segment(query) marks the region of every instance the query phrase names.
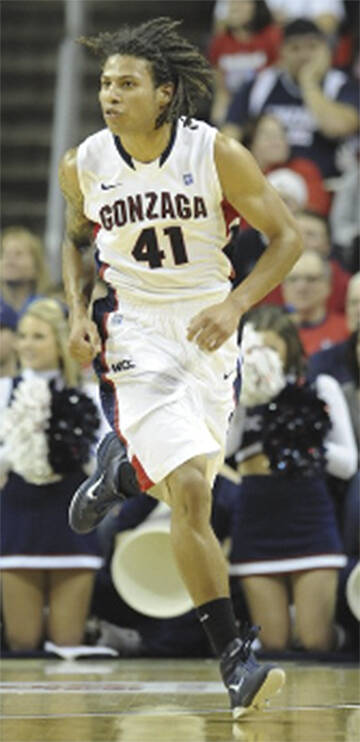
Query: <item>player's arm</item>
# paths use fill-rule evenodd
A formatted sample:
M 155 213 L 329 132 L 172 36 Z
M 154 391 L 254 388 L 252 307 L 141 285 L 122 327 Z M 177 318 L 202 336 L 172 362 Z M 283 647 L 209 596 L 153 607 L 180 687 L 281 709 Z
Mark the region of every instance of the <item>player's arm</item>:
M 283 280 L 303 251 L 301 236 L 295 221 L 288 209 L 275 190 L 264 177 L 253 157 L 241 144 L 218 133 L 215 146 L 215 161 L 224 196 L 249 224 L 262 233 L 268 238 L 268 246 L 248 277 L 232 292 L 224 302 L 202 312 L 193 319 L 189 327 L 188 339 L 194 339 L 203 349 L 216 350 L 237 328 L 240 317 L 249 309 L 258 302 Z
M 81 248 L 90 244 L 92 240 L 92 224 L 84 214 L 83 205 L 83 196 L 79 184 L 76 163 L 76 149 L 67 151 L 60 164 L 59 173 L 60 186 L 66 201 L 66 228 L 63 246 L 63 279 L 65 292 L 70 314 L 70 333 L 69 344 L 72 355 L 79 361 L 85 364 L 90 363 L 100 349 L 100 341 L 96 326 L 91 320 L 88 314 L 88 297 L 86 288 Z
M 237 300 L 241 313 L 260 300 L 283 280 L 301 254 L 302 248 L 302 239 L 295 220 L 278 194 L 263 175 L 250 152 L 239 143 L 218 134 L 216 143 L 215 156 L 218 173 L 224 196 L 249 224 L 268 238 L 268 246 L 250 274 L 232 293 L 232 297 Z

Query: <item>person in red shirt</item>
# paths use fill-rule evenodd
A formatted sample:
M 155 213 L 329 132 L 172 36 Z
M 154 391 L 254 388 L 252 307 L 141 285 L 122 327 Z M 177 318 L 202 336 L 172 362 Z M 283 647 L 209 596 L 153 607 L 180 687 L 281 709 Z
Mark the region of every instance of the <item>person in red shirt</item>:
M 349 336 L 349 332 L 344 315 L 327 310 L 327 300 L 331 286 L 331 267 L 329 262 L 317 252 L 306 249 L 282 284 L 283 293 L 286 305 L 294 313 L 293 317 L 298 329 L 307 357 L 320 350 L 328 348 L 335 344 L 344 340 Z
M 281 35 L 281 28 L 273 22 L 271 14 L 264 0 L 229 0 L 224 30 L 214 35 L 210 42 L 208 53 L 209 60 L 215 68 L 216 76 L 216 86 L 211 118 L 215 125 L 223 124 L 230 99 L 249 73 L 263 68 L 274 63 L 277 59 Z
M 262 113 L 256 118 L 250 120 L 244 133 L 243 144 L 251 151 L 263 173 L 268 174 L 280 168 L 286 168 L 298 174 L 305 180 L 307 191 L 306 208 L 321 215 L 328 215 L 331 203 L 330 193 L 326 190 L 321 172 L 317 165 L 309 157 L 292 157 L 290 146 L 284 125 L 278 117 L 269 113 Z
M 330 290 L 327 297 L 326 304 L 326 308 L 328 312 L 340 314 L 344 315 L 347 289 L 351 274 L 343 268 L 337 260 L 331 256 L 331 239 L 329 227 L 327 220 L 320 215 L 310 211 L 305 210 L 296 214 L 295 218 L 300 228 L 302 234 L 304 246 L 306 250 L 313 250 L 321 257 L 329 261 L 330 271 Z M 284 304 L 284 296 L 283 287 L 280 286 L 268 294 L 263 303 Z

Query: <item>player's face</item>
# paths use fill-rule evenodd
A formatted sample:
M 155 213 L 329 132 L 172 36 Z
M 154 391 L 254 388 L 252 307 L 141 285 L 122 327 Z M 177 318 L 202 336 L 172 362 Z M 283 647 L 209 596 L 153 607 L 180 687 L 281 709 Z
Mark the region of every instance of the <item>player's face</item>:
M 30 368 L 35 371 L 40 371 L 51 370 L 59 368 L 59 354 L 54 334 L 50 325 L 46 322 L 36 317 L 28 315 L 23 318 L 19 324 L 17 338 L 17 349 L 21 366 L 23 368 Z
M 128 133 L 143 134 L 154 130 L 156 120 L 161 112 L 170 102 L 172 95 L 172 87 L 170 83 L 155 87 L 152 76 L 150 63 L 145 59 L 124 55 L 115 54 L 109 57 L 105 63 L 101 76 L 99 98 L 102 111 L 106 124 L 114 134 Z

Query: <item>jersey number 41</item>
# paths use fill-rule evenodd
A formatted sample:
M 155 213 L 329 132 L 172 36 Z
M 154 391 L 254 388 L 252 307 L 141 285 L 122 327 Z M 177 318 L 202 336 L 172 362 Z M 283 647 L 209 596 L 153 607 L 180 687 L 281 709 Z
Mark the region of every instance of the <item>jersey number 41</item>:
M 133 249 L 132 254 L 137 261 L 145 261 L 149 263 L 150 268 L 158 268 L 162 267 L 162 263 L 166 256 L 164 251 L 159 248 L 159 244 L 155 229 L 153 227 L 143 229 L 139 236 Z M 176 226 L 163 228 L 163 233 L 168 237 L 175 265 L 178 265 L 189 262 L 181 228 Z

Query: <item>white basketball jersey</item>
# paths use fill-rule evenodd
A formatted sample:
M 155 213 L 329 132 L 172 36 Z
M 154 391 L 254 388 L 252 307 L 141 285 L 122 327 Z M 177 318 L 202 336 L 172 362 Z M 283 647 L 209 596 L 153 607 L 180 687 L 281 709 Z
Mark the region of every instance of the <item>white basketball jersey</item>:
M 179 119 L 173 130 L 169 145 L 159 158 L 149 163 L 138 162 L 123 149 L 119 139 L 106 128 L 89 137 L 78 147 L 77 164 L 80 185 L 84 198 L 84 210 L 87 218 L 97 225 L 96 246 L 101 277 L 122 295 L 152 301 L 157 301 L 221 295 L 229 290 L 230 262 L 222 251 L 227 239 L 227 228 L 223 198 L 214 160 L 215 129 L 203 122 L 193 120 L 190 126 L 184 126 L 184 119 Z

